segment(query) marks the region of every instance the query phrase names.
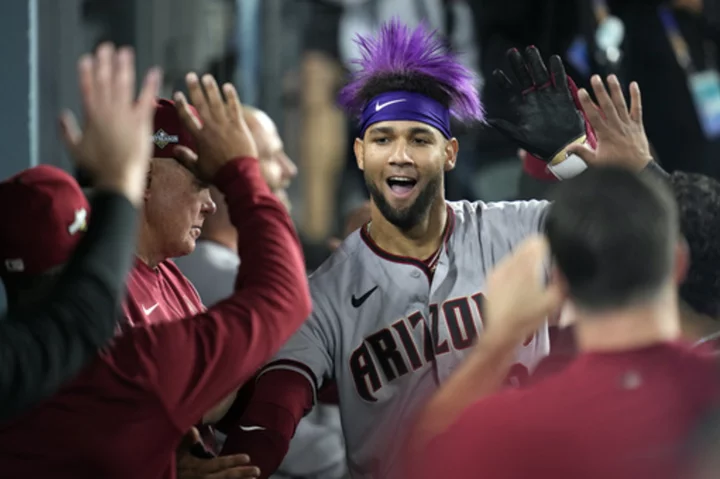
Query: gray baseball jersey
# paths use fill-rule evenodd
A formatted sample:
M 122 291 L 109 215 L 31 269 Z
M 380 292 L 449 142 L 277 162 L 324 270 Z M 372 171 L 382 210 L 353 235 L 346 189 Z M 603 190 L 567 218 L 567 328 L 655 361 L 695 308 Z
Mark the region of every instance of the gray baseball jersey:
M 312 315 L 262 372 L 280 368 L 293 370 L 305 376 L 316 390 L 329 378 L 337 382 L 350 471 L 354 477 L 389 477 L 400 464 L 400 449 L 406 424 L 414 412 L 448 377 L 468 353 L 482 327 L 481 304 L 487 274 L 493 266 L 527 236 L 540 230 L 547 204 L 541 201 L 489 203 L 448 202 L 449 218 L 444 245 L 433 276 L 421 261 L 392 255 L 380 249 L 362 228 L 347 238 L 338 251 L 309 278 L 314 307 Z M 517 351 L 516 369 L 530 371 L 549 351 L 547 325 Z

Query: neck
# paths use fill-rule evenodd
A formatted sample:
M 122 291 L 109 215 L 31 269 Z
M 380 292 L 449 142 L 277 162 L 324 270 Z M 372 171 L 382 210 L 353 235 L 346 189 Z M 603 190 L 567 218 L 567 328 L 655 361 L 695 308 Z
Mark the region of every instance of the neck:
M 146 218 L 141 218 L 141 222 L 139 230 L 139 236 L 135 256 L 147 265 L 152 268 L 156 267 L 161 262 L 168 258 L 159 247 L 153 230 L 145 219 Z
M 682 335 L 689 340 L 695 342 L 720 331 L 720 321 L 702 313 L 698 313 L 685 303 L 681 302 L 680 307 L 680 322 Z
M 574 329 L 578 347 L 582 352 L 617 352 L 643 348 L 664 342 L 676 340 L 680 337 L 680 324 L 677 297 L 672 285 L 668 286 L 658 297 L 650 302 L 606 313 L 591 313 L 578 311 L 577 318 Z
M 441 245 L 447 221 L 447 207 L 443 198 L 438 198 L 431 206 L 429 212 L 420 223 L 408 231 L 401 230 L 384 218 L 373 202 L 371 206 L 371 221 L 369 233 L 374 242 L 381 248 L 391 254 L 424 260 L 433 254 Z

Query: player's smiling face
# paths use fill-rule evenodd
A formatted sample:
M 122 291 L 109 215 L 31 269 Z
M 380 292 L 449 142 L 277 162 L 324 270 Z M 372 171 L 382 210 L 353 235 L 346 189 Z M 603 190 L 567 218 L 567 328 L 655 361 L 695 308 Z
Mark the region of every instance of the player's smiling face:
M 405 231 L 411 229 L 424 219 L 434 201 L 444 197 L 444 172 L 454 168 L 457 151 L 457 139 L 448 140 L 436 129 L 423 123 L 414 121 L 387 121 L 374 124 L 368 128 L 363 139 L 355 140 L 355 152 L 359 167 L 364 173 L 365 180 L 373 202 L 388 221 Z

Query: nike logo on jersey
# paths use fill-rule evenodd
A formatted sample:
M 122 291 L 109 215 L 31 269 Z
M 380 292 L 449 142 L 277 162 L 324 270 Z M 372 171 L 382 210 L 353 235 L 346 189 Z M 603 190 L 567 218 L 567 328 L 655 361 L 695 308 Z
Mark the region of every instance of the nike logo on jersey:
M 372 294 L 378 287 L 379 286 L 375 286 L 364 294 L 358 298 L 356 298 L 354 294 L 352 295 L 351 299 L 351 303 L 354 308 L 359 308 Z
M 392 100 L 384 103 L 376 102 L 375 111 L 377 112 L 390 105 L 398 103 L 407 101 L 407 99 L 399 99 L 395 100 Z
M 146 316 L 150 315 L 159 305 L 159 303 L 157 303 L 155 304 L 149 308 L 145 308 L 144 304 L 142 307 L 143 311 Z
M 259 431 L 266 430 L 266 428 L 265 427 L 257 426 L 239 426 L 240 429 L 245 432 Z

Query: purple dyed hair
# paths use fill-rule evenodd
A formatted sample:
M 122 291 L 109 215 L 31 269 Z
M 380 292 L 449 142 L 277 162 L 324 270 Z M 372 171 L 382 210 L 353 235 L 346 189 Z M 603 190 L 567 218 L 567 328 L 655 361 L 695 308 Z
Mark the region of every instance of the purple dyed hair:
M 484 112 L 475 84 L 475 75 L 458 61 L 439 37 L 436 31 L 431 31 L 423 24 L 412 30 L 397 19 L 393 19 L 381 27 L 377 37 L 363 37 L 358 35 L 355 40 L 361 50 L 361 58 L 352 61 L 361 68 L 353 76 L 349 84 L 341 90 L 338 100 L 339 104 L 354 116 L 360 116 L 367 100 L 362 98 L 362 90 L 369 81 L 381 76 L 398 75 L 419 75 L 428 77 L 435 81 L 450 97 L 450 114 L 463 121 L 484 121 Z

